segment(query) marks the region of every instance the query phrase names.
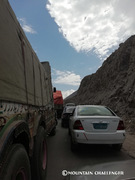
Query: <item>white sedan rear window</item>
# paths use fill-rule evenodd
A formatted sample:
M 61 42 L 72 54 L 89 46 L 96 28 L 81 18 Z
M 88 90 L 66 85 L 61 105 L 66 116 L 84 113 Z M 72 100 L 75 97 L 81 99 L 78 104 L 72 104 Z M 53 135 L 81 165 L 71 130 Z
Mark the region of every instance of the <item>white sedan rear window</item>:
M 94 106 L 94 107 L 85 106 L 82 106 L 78 107 L 77 111 L 77 115 L 80 116 L 114 116 L 114 115 L 110 110 L 105 107 L 100 106 L 98 107 Z

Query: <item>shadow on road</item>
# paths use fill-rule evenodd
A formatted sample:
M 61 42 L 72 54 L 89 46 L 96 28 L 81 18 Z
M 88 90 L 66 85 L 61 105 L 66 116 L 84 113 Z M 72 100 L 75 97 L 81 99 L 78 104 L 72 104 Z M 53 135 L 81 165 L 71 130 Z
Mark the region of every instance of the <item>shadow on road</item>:
M 120 156 L 121 152 L 122 151 L 118 151 L 114 150 L 112 146 L 110 145 L 95 145 L 97 144 L 91 145 L 83 144 L 79 144 L 77 151 L 73 152 L 75 154 L 80 157 L 81 156 L 83 158 L 94 157 L 96 158 L 101 157 L 105 157 L 109 156 L 107 157 L 114 156 Z

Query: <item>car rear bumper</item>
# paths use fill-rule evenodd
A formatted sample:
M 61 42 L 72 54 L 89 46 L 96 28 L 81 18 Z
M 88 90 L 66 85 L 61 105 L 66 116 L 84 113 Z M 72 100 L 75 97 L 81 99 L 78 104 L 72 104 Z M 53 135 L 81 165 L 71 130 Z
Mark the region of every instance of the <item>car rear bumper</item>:
M 82 131 L 74 131 L 72 132 L 72 136 L 75 142 L 79 143 L 90 144 L 122 144 L 124 142 L 125 138 L 125 131 L 123 130 L 121 131 L 117 131 L 114 133 L 90 133 Z

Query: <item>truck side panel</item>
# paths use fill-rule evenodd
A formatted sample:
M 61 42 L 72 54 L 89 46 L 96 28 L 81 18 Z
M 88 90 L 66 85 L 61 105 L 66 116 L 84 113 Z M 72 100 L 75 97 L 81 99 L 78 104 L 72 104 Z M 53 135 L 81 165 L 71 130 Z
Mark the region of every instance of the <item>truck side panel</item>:
M 51 80 L 51 71 L 49 62 L 45 62 L 41 64 L 37 56 L 33 50 L 22 29 L 16 17 L 7 0 L 1 0 L 0 5 L 0 179 L 5 180 L 12 178 L 15 179 L 31 179 L 31 174 L 33 180 L 45 180 L 47 159 L 47 145 L 46 140 L 47 134 L 55 135 L 56 123 Z
M 7 1 L 2 0 L 0 6 L 0 63 L 0 86 L 1 84 L 0 93 L 0 100 L 6 100 L 8 101 L 39 106 L 46 106 L 51 100 L 49 95 L 52 91 L 51 78 L 47 71 L 42 65 L 39 61 L 38 58 L 32 48 L 25 35 L 14 14 Z

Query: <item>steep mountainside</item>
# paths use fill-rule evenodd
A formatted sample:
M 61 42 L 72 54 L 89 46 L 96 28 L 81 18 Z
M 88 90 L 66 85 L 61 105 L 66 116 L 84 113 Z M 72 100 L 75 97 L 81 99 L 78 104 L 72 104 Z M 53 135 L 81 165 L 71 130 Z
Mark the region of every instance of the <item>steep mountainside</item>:
M 79 88 L 75 96 L 66 100 L 65 103 L 69 102 L 73 102 L 77 104 L 100 104 L 105 105 L 111 108 L 119 115 L 125 120 L 125 124 L 129 125 L 129 121 L 130 123 L 130 131 L 135 125 L 135 36 L 131 36 L 125 43 L 120 44 L 119 48 L 113 53 L 107 59 L 100 68 L 99 68 L 95 74 L 89 75 L 85 77 L 84 78 L 81 83 Z

